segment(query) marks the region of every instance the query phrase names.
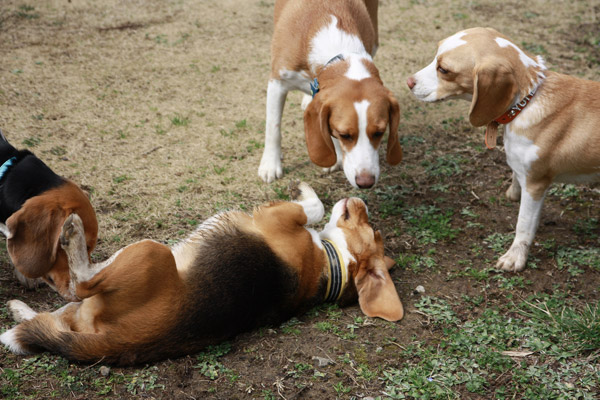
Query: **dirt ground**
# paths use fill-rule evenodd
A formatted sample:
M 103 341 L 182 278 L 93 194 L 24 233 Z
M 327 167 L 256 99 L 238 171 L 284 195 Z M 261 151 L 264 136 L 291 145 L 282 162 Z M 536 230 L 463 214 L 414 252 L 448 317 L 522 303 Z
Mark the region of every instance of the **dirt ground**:
M 492 26 L 532 52 L 543 55 L 550 69 L 600 81 L 600 6 L 597 1 L 549 2 L 545 1 L 381 0 L 379 16 L 380 47 L 375 62 L 385 83 L 396 95 L 403 111 L 399 130 L 405 158 L 396 168 L 383 165 L 380 182 L 370 191 L 352 190 L 341 171 L 326 175 L 309 161 L 304 142 L 300 93 L 289 94 L 282 125 L 285 177 L 272 184 L 264 184 L 257 175 L 264 137 L 266 87 L 269 70 L 273 0 L 49 0 L 39 1 L 3 0 L 0 4 L 0 129 L 14 145 L 31 149 L 55 171 L 79 183 L 89 191 L 99 219 L 99 240 L 94 260 L 104 260 L 121 247 L 146 237 L 172 244 L 213 213 L 227 209 L 249 209 L 267 200 L 285 198 L 289 179 L 303 179 L 312 185 L 328 209 L 341 197 L 360 196 L 368 203 L 373 223 L 384 233 L 387 253 L 400 264 L 392 273 L 407 314 L 399 324 L 362 318 L 358 305 L 342 309 L 322 307 L 285 325 L 249 333 L 204 354 L 132 368 L 74 365 L 52 355 L 28 360 L 0 350 L 3 394 L 11 398 L 266 398 L 357 398 L 385 396 L 381 371 L 408 362 L 397 354 L 408 343 L 436 346 L 446 335 L 413 306 L 422 297 L 414 289 L 422 284 L 426 295 L 449 300 L 461 322 L 472 320 L 486 309 L 497 308 L 509 316 L 511 302 L 538 293 L 565 292 L 577 305 L 600 301 L 600 269 L 578 264 L 581 273 L 571 273 L 556 261 L 559 248 L 598 250 L 600 185 L 559 186 L 548 196 L 527 270 L 505 278 L 519 277 L 525 284 L 507 290 L 500 284 L 503 274 L 492 269 L 496 259 L 508 248 L 519 206 L 504 199 L 510 176 L 500 140 L 497 150 L 484 150 L 482 130 L 473 128 L 466 119 L 468 102 L 420 103 L 412 97 L 405 84 L 407 77 L 430 62 L 439 40 L 465 27 Z M 16 297 L 41 310 L 53 310 L 65 303 L 47 287 L 27 292 L 14 281 L 6 250 L 1 249 L 0 304 Z M 427 208 L 450 219 L 439 239 L 424 240 L 410 216 L 422 216 Z M 491 383 L 486 393 L 473 394 L 458 386 L 456 395 L 465 398 L 491 398 L 498 383 Z M 1 330 L 13 325 L 4 306 L 0 307 Z M 476 280 L 464 270 L 490 272 L 490 279 Z M 368 365 L 377 375 L 368 380 L 361 375 L 359 365 Z M 463 297 L 484 299 L 476 307 L 462 307 Z M 332 365 L 318 366 L 316 357 L 330 360 Z

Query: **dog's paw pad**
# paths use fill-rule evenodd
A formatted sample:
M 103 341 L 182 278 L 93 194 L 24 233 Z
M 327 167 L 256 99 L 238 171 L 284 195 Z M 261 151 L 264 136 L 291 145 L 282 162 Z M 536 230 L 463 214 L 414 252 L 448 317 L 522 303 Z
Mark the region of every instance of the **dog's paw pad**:
M 300 183 L 302 183 L 298 180 L 291 180 L 288 186 L 289 195 L 291 199 L 292 200 L 296 200 L 302 195 L 302 191 L 300 187 Z

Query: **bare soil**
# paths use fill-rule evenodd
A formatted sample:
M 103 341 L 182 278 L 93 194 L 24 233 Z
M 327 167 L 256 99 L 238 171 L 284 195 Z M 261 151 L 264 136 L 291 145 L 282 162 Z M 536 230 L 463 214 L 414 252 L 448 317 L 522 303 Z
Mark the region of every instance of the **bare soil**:
M 300 93 L 289 94 L 283 121 L 284 179 L 268 185 L 257 176 L 263 141 L 273 0 L 172 0 L 34 1 L 3 0 L 0 7 L 0 129 L 15 146 L 30 148 L 57 172 L 79 183 L 90 192 L 101 229 L 95 259 L 103 260 L 121 247 L 146 237 L 172 244 L 203 220 L 222 209 L 249 209 L 267 200 L 283 198 L 290 178 L 309 182 L 329 209 L 338 199 L 353 195 L 367 200 L 373 223 L 384 233 L 387 254 L 399 260 L 411 255 L 432 257 L 436 266 L 418 268 L 410 264 L 391 272 L 407 313 L 399 324 L 363 318 L 357 305 L 339 310 L 323 307 L 296 319 L 289 326 L 269 327 L 237 337 L 217 360 L 223 368 L 215 375 L 205 374 L 197 354 L 138 368 L 112 368 L 108 380 L 101 376 L 100 366 L 71 365 L 53 356 L 44 360 L 65 373 L 26 376 L 27 360 L 0 350 L 0 371 L 22 371 L 15 398 L 220 398 L 358 398 L 382 395 L 383 380 L 361 378 L 356 365 L 365 364 L 378 373 L 407 361 L 398 357 L 399 347 L 410 343 L 437 344 L 445 333 L 413 309 L 420 296 L 414 289 L 421 284 L 427 295 L 450 300 L 461 321 L 473 319 L 485 309 L 496 307 L 509 316 L 511 302 L 535 293 L 564 292 L 581 304 L 600 300 L 600 272 L 584 265 L 582 274 L 574 275 L 557 266 L 555 248 L 599 248 L 597 224 L 591 231 L 580 228 L 587 222 L 600 219 L 598 185 L 578 186 L 574 197 L 562 186 L 547 199 L 527 270 L 518 274 L 526 284 L 506 291 L 496 279 L 478 280 L 461 274 L 467 267 L 481 272 L 493 266 L 500 253 L 484 240 L 494 233 L 513 233 L 519 205 L 504 199 L 510 176 L 500 140 L 497 150 L 484 150 L 483 133 L 465 120 L 469 104 L 457 101 L 424 105 L 413 98 L 406 87 L 406 78 L 430 62 L 439 40 L 465 27 L 492 26 L 534 53 L 543 55 L 550 69 L 590 79 L 600 80 L 600 35 L 597 2 L 496 1 L 382 0 L 379 11 L 380 47 L 375 61 L 386 84 L 397 96 L 403 112 L 399 131 L 404 147 L 404 161 L 397 167 L 382 166 L 381 180 L 372 191 L 352 190 L 341 171 L 328 175 L 310 163 L 304 144 Z M 5 249 L 0 252 L 0 305 L 17 298 L 40 310 L 54 310 L 65 302 L 47 287 L 27 292 L 14 279 Z M 432 205 L 451 215 L 451 228 L 459 230 L 455 237 L 424 244 L 406 220 L 406 210 Z M 319 323 L 333 321 L 339 326 L 356 325 L 355 338 L 320 329 Z M 485 299 L 477 307 L 460 307 L 464 295 Z M 0 324 L 3 330 L 13 325 L 5 307 L 1 307 Z M 333 364 L 319 368 L 313 356 L 332 360 Z M 465 391 L 457 394 L 465 398 L 488 398 Z M 309 373 L 298 372 L 298 365 L 311 365 Z M 15 382 L 3 374 L 0 384 Z M 445 159 L 452 172 L 444 171 Z M 465 208 L 477 216 L 465 216 Z

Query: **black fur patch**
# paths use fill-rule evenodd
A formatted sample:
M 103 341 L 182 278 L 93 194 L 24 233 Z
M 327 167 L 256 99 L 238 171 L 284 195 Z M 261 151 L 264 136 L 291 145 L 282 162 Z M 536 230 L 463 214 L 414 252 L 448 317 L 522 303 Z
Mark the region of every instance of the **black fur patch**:
M 4 223 L 11 215 L 22 207 L 26 200 L 65 183 L 65 179 L 56 174 L 44 163 L 32 153 L 27 150 L 17 150 L 11 144 L 4 140 L 0 139 L 0 165 L 12 157 L 16 157 L 15 163 L 9 168 L 0 181 L 0 222 Z

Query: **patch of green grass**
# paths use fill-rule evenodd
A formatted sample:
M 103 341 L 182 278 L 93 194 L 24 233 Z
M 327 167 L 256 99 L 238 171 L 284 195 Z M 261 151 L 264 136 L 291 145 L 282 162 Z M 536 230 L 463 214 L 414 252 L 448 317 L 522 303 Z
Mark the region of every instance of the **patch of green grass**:
M 409 269 L 415 273 L 419 273 L 425 270 L 430 270 L 436 268 L 437 264 L 434 258 L 427 256 L 423 256 L 415 254 L 400 254 L 395 260 L 398 266 L 403 269 Z
M 561 269 L 567 268 L 572 275 L 578 275 L 584 271 L 576 267 L 578 266 L 583 267 L 586 266 L 595 270 L 600 271 L 600 248 L 574 249 L 576 248 L 559 247 L 556 253 L 556 258 L 557 266 Z
M 438 299 L 422 300 L 418 308 L 437 323 L 445 323 L 444 335 L 438 343 L 425 347 L 420 341 L 405 346 L 398 356 L 402 361 L 399 367 L 384 369 L 383 376 L 386 397 L 394 399 L 416 398 L 431 399 L 454 399 L 463 397 L 458 393 L 466 391 L 475 394 L 477 398 L 518 399 L 593 399 L 600 388 L 600 369 L 590 363 L 584 352 L 594 351 L 600 348 L 600 305 L 594 305 L 580 311 L 569 310 L 561 298 L 546 298 L 542 301 L 534 299 L 513 308 L 520 309 L 520 316 L 506 316 L 494 309 L 486 309 L 477 319 L 455 326 L 456 319 L 445 302 Z M 519 358 L 509 358 L 503 351 L 528 351 Z M 499 380 L 509 383 L 491 391 L 489 386 L 495 386 Z
M 554 195 L 559 197 L 562 199 L 573 198 L 577 198 L 580 194 L 578 187 L 572 184 L 556 184 L 552 185 L 548 191 L 548 195 Z
M 35 10 L 35 7 L 29 5 L 23 4 L 18 7 L 18 10 L 15 15 L 19 18 L 26 19 L 36 19 L 40 17 L 39 13 L 32 12 Z
M 447 209 L 443 211 L 439 208 L 435 206 L 420 205 L 422 206 L 410 208 L 403 211 L 404 220 L 408 223 L 407 232 L 415 236 L 421 244 L 425 244 L 436 243 L 441 240 L 453 240 L 461 230 L 457 228 L 452 228 L 451 224 L 453 213 L 453 209 Z
M 212 346 L 208 346 L 205 351 L 199 353 L 196 357 L 198 362 L 194 367 L 203 375 L 212 380 L 218 379 L 220 373 L 228 372 L 229 371 L 223 364 L 218 361 L 219 358 L 231 351 L 231 345 L 229 342 L 225 342 L 218 345 Z
M 577 220 L 573 228 L 576 233 L 583 235 L 591 239 L 598 239 L 598 233 L 600 230 L 600 226 L 599 222 L 597 218 L 585 218 L 583 219 L 577 219 Z
M 41 139 L 37 137 L 31 137 L 24 139 L 22 142 L 22 144 L 28 147 L 34 147 L 41 143 Z
M 496 253 L 500 253 L 504 252 L 508 244 L 512 242 L 514 235 L 512 234 L 505 234 L 497 232 L 489 235 L 483 241 L 488 244 L 488 247 L 492 249 Z
M 114 177 L 113 178 L 113 183 L 118 184 L 126 181 L 130 179 L 130 177 L 126 175 L 122 175 Z
M 404 204 L 403 198 L 407 194 L 406 189 L 402 188 L 398 185 L 393 185 L 389 186 L 385 186 L 381 188 L 376 188 L 375 192 L 379 201 L 378 204 L 378 210 L 382 219 L 384 219 L 391 216 L 398 215 L 402 212 L 402 208 Z
M 155 389 L 164 389 L 165 385 L 156 383 L 158 379 L 158 366 L 152 366 L 135 372 L 127 378 L 126 388 L 128 392 L 134 395 L 147 391 Z
M 189 118 L 187 117 L 185 117 L 179 114 L 175 114 L 175 115 L 169 118 L 173 126 L 187 126 L 189 123 Z
M 459 165 L 465 161 L 462 157 L 456 155 L 450 154 L 446 154 L 435 158 L 434 161 L 426 160 L 420 164 L 425 167 L 426 172 L 433 177 L 447 177 L 457 175 L 463 171 Z
M 535 55 L 547 55 L 548 53 L 544 46 L 540 44 L 526 42 L 524 41 L 520 43 L 524 49 L 534 54 Z
M 429 296 L 423 296 L 414 306 L 435 323 L 440 324 L 457 324 L 459 321 L 451 307 L 445 300 Z

